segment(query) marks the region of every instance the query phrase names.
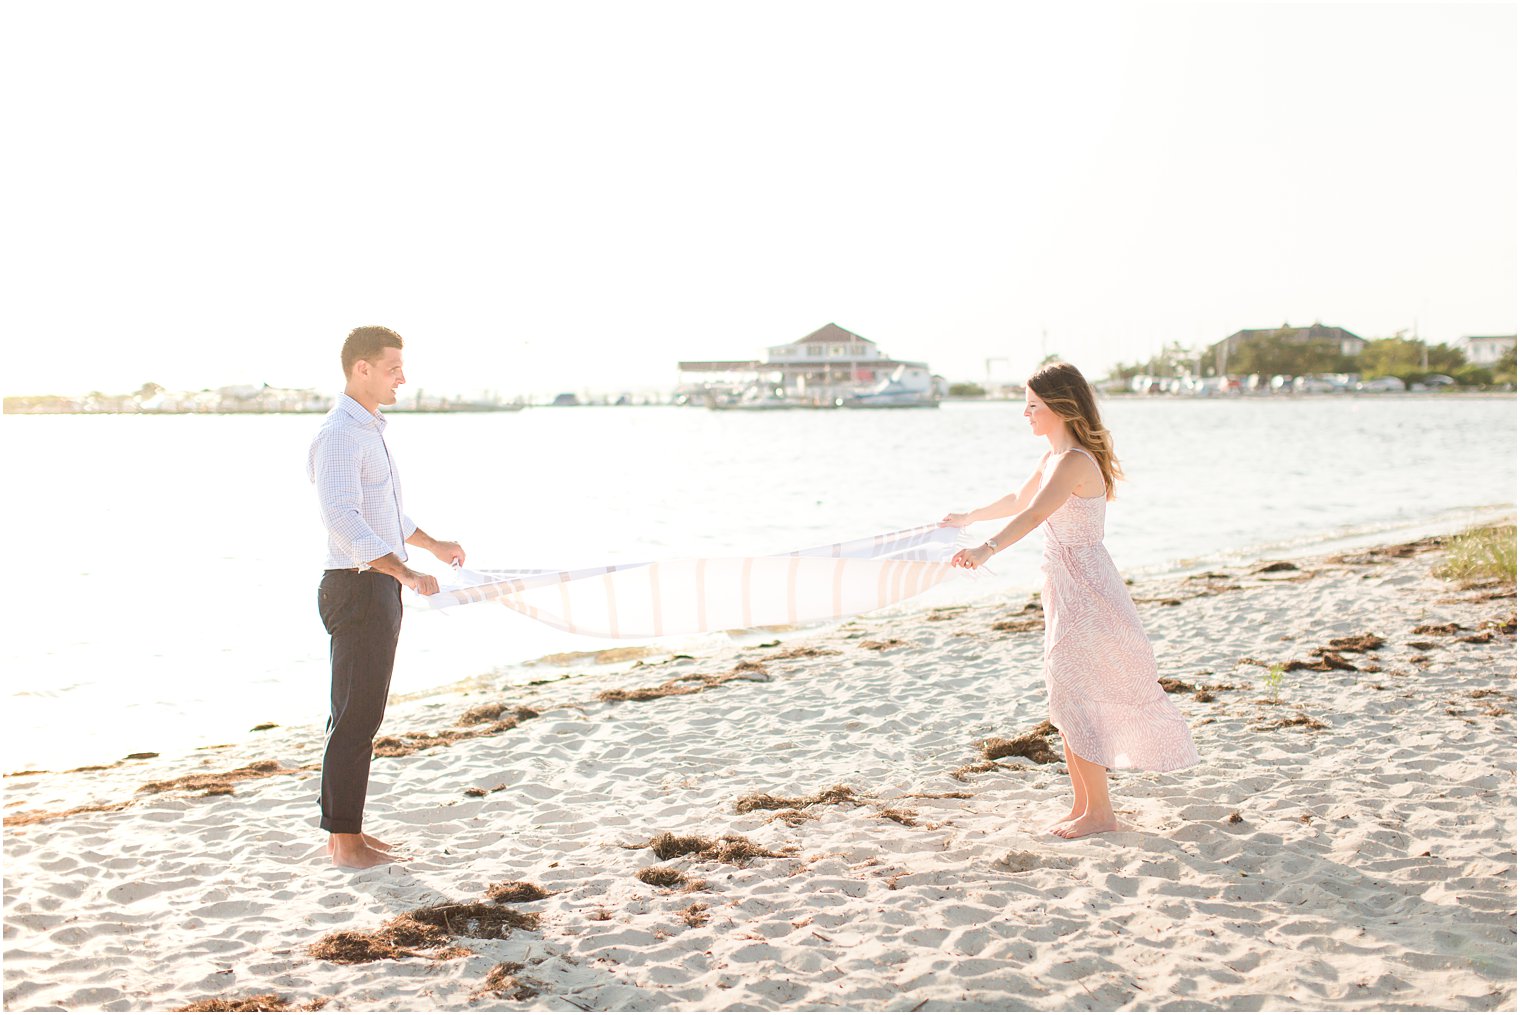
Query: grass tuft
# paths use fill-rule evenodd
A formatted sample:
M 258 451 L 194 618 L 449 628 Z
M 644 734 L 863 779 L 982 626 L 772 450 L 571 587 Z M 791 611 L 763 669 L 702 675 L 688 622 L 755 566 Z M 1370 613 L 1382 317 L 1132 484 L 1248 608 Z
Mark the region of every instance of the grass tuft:
M 1441 579 L 1466 583 L 1489 580 L 1516 581 L 1517 531 L 1514 525 L 1474 529 L 1456 536 L 1446 543 L 1444 560 L 1434 568 L 1434 574 Z

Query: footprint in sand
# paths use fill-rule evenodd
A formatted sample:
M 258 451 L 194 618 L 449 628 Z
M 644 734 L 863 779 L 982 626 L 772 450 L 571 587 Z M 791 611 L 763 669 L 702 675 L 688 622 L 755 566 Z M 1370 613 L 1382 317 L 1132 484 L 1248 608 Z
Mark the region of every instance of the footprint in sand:
M 196 886 L 201 883 L 197 878 L 153 882 L 148 880 L 136 880 L 117 885 L 105 891 L 105 897 L 111 901 L 120 904 L 131 904 L 161 892 Z
M 1048 856 L 1026 851 L 1012 851 L 992 863 L 994 867 L 1016 873 L 1023 873 L 1045 868 L 1056 869 L 1069 869 L 1075 864 L 1072 859 L 1060 856 Z

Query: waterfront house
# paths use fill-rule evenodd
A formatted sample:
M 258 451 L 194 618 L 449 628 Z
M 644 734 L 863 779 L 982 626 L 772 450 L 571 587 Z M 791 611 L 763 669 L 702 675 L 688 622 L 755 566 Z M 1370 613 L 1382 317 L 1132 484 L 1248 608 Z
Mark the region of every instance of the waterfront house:
M 1269 329 L 1245 329 L 1238 331 L 1210 347 L 1217 376 L 1227 374 L 1230 362 L 1243 346 L 1259 342 L 1274 342 L 1292 345 L 1315 345 L 1334 350 L 1342 357 L 1355 359 L 1367 344 L 1366 340 L 1338 326 L 1328 326 L 1316 322 L 1309 327 L 1296 327 L 1286 323 L 1279 328 Z
M 1513 334 L 1490 336 L 1466 336 L 1460 342 L 1468 362 L 1475 365 L 1492 366 L 1507 353 L 1516 350 L 1517 336 Z
M 875 343 L 832 322 L 793 342 L 769 347 L 765 361 L 681 361 L 678 365 L 685 389 L 741 388 L 758 380 L 769 396 L 808 405 L 841 404 L 864 392 L 907 380 L 916 387 L 921 379 L 926 399 L 937 401 L 937 391 L 927 363 L 897 360 L 883 353 Z

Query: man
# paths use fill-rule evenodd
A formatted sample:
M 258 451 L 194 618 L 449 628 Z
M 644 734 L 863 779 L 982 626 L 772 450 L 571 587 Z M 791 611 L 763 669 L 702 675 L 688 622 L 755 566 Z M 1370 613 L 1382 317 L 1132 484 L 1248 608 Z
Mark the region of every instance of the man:
M 345 391 L 310 445 L 307 476 L 315 485 L 328 540 L 326 569 L 319 588 L 319 614 L 331 638 L 331 710 L 321 778 L 321 827 L 330 833 L 328 850 L 335 865 L 362 869 L 398 860 L 391 846 L 362 832 L 363 814 L 374 737 L 383 717 L 402 617 L 400 590 L 403 585 L 424 596 L 438 592 L 438 579 L 408 568 L 405 544 L 421 547 L 446 563 L 463 563 L 465 552 L 458 543 L 433 539 L 404 514 L 399 477 L 383 438 L 386 423 L 378 408 L 397 402 L 396 390 L 404 382 L 401 337 L 390 329 L 372 326 L 353 329 L 344 343 L 341 360 L 346 379 Z

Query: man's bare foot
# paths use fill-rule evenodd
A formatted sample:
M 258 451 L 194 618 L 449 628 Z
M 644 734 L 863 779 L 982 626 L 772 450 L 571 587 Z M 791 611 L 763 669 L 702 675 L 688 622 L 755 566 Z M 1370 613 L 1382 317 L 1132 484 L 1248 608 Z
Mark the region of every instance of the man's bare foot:
M 1118 830 L 1118 824 L 1114 815 L 1110 813 L 1106 815 L 1084 814 L 1077 818 L 1058 825 L 1051 829 L 1051 834 L 1064 838 L 1072 839 L 1100 833 Z
M 360 833 L 364 844 L 374 850 L 382 852 L 393 852 L 397 847 L 366 833 Z M 330 834 L 326 849 L 330 856 L 334 851 L 333 838 Z
M 331 834 L 329 840 L 329 852 L 335 866 L 356 869 L 363 869 L 402 861 L 406 858 L 373 847 L 366 841 L 368 837 L 361 834 Z

